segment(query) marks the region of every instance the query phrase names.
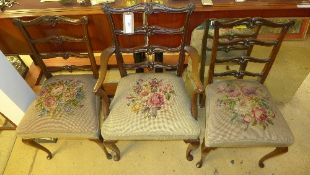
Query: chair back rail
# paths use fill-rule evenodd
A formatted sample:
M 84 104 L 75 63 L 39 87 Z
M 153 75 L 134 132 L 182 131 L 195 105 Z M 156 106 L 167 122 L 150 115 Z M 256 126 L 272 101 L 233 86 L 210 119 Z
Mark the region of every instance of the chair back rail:
M 202 45 L 201 54 L 202 60 L 201 64 L 200 77 L 201 81 L 204 81 L 205 66 L 207 57 L 206 51 L 210 52 L 212 51 L 212 47 L 208 47 L 207 42 L 208 44 L 208 39 L 213 39 L 213 35 L 210 34 L 211 29 L 209 28 L 213 26 L 213 19 L 208 19 L 204 24 L 205 28 L 202 40 Z M 223 34 L 219 35 L 219 39 L 222 40 L 227 40 L 229 41 L 234 40 L 240 38 L 257 38 L 258 35 L 261 28 L 261 26 L 257 26 L 254 31 L 248 34 L 246 33 L 238 34 L 240 33 L 235 33 L 232 30 L 232 34 Z M 253 49 L 253 45 L 251 46 L 240 46 L 239 44 L 239 47 L 220 47 L 219 46 L 218 51 L 222 51 L 226 53 L 230 52 L 231 50 L 242 51 L 246 51 L 246 55 L 249 56 L 251 55 Z M 237 19 L 219 19 L 222 21 L 234 21 Z M 229 68 L 228 65 L 227 68 Z
M 131 69 L 148 68 L 152 70 L 156 68 L 177 69 L 177 75 L 181 76 L 184 68 L 185 54 L 185 50 L 184 50 L 186 38 L 188 30 L 189 17 L 192 12 L 194 8 L 194 5 L 190 3 L 187 7 L 179 8 L 174 8 L 159 4 L 155 3 L 141 3 L 130 7 L 122 8 L 112 8 L 110 5 L 106 4 L 103 7 L 104 12 L 108 17 L 112 33 L 113 43 L 113 47 L 115 47 L 115 53 L 119 70 L 122 77 L 127 76 L 127 69 Z M 141 26 L 135 26 L 134 32 L 129 34 L 125 33 L 122 29 L 117 28 L 115 18 L 114 16 L 122 14 L 127 12 L 131 12 L 135 14 L 139 14 L 143 16 L 143 21 Z M 184 14 L 185 18 L 184 23 L 179 27 L 168 27 L 160 26 L 160 21 L 158 21 L 158 24 L 149 24 L 149 16 L 153 14 L 170 14 L 173 13 Z M 181 37 L 180 42 L 178 46 L 174 47 L 163 46 L 158 44 L 153 44 L 150 42 L 150 38 L 159 35 L 163 35 L 166 37 L 178 35 Z M 165 52 L 179 53 L 179 59 L 177 65 L 165 65 L 160 62 L 156 62 L 154 59 L 154 54 L 164 52 Z M 136 64 L 132 64 L 126 65 L 123 60 L 122 53 L 138 53 L 143 52 L 148 55 L 147 61 L 141 62 Z M 121 46 L 121 42 L 119 36 L 129 37 L 134 35 L 138 35 L 143 36 L 143 44 L 129 48 L 125 48 Z
M 285 23 L 275 23 L 265 19 L 261 18 L 246 18 L 244 19 L 238 20 L 230 22 L 223 22 L 215 21 L 213 22 L 214 28 L 213 42 L 212 47 L 210 68 L 209 68 L 207 84 L 213 83 L 213 77 L 232 76 L 242 80 L 244 76 L 249 76 L 258 77 L 258 81 L 263 84 L 272 66 L 281 46 L 284 37 L 288 30 L 294 23 L 293 21 Z M 223 28 L 232 28 L 240 25 L 244 25 L 249 29 L 256 28 L 255 34 L 246 36 L 244 35 L 241 37 L 236 36 L 230 37 L 231 39 L 224 41 L 220 40 L 219 30 Z M 268 41 L 258 40 L 257 36 L 262 26 L 270 27 L 275 28 L 280 28 L 281 30 L 277 38 L 272 41 Z M 271 51 L 268 58 L 258 58 L 250 56 L 250 54 L 254 46 L 272 47 Z M 218 59 L 217 56 L 217 52 L 219 50 L 228 52 L 232 50 L 247 49 L 248 47 L 247 55 L 242 55 L 235 57 L 230 57 Z M 228 62 L 232 62 L 239 65 L 239 70 L 231 70 L 223 72 L 215 73 L 215 67 L 216 63 L 226 63 Z M 265 64 L 261 72 L 256 73 L 247 71 L 246 69 L 249 62 L 256 63 L 260 63 Z
M 91 70 L 94 76 L 94 77 L 98 77 L 98 71 L 95 59 L 89 37 L 88 32 L 88 19 L 86 16 L 76 19 L 74 19 L 62 16 L 41 16 L 34 19 L 26 21 L 18 18 L 14 19 L 14 23 L 20 30 L 26 39 L 34 57 L 36 62 L 37 62 L 46 78 L 49 78 L 53 75 L 50 73 L 63 70 L 71 71 L 76 70 Z M 70 25 L 81 26 L 82 36 L 77 37 L 59 34 L 53 34 L 38 38 L 35 38 L 32 34 L 28 29 L 31 27 L 39 26 L 44 25 L 49 26 L 57 32 L 57 25 Z M 49 67 L 44 63 L 44 59 L 56 58 L 54 57 L 61 57 L 66 60 L 70 57 L 85 58 L 89 58 L 90 62 L 90 65 L 84 65 L 80 66 L 70 65 L 55 67 Z M 64 43 L 80 43 L 84 45 L 87 49 L 87 53 L 78 53 L 70 51 L 65 51 L 61 48 Z M 59 52 L 47 53 L 40 52 L 38 48 L 39 44 L 50 44 L 57 45 L 59 49 Z

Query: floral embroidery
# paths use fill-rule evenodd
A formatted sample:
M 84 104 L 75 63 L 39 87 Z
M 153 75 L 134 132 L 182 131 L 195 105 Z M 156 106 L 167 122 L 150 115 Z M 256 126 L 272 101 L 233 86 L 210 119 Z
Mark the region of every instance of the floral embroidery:
M 219 84 L 217 88 L 217 94 L 222 94 L 223 96 L 217 100 L 217 107 L 223 108 L 226 113 L 231 117 L 231 121 L 241 124 L 246 131 L 250 125 L 255 126 L 257 125 L 262 126 L 263 129 L 266 129 L 270 124 L 273 125 L 273 118 L 275 118 L 275 115 L 270 106 L 270 102 L 269 97 L 264 91 L 264 90 L 256 86 L 250 86 L 245 84 L 241 84 L 237 85 L 232 82 L 227 82 Z
M 60 118 L 62 113 L 66 113 L 68 115 L 72 114 L 75 109 L 83 107 L 81 103 L 85 96 L 83 88 L 83 84 L 81 81 L 77 80 L 60 80 L 50 83 L 49 83 L 43 86 L 39 95 L 39 97 L 36 104 L 36 108 L 39 112 L 39 116 L 48 116 L 52 118 Z
M 128 102 L 127 105 L 131 107 L 131 110 L 137 114 L 139 113 L 143 114 L 147 117 L 156 117 L 159 111 L 161 110 L 165 110 L 166 108 L 169 104 L 170 99 L 174 96 L 175 96 L 175 92 L 173 87 L 172 85 L 168 83 L 164 83 L 163 80 L 159 80 L 156 78 L 152 78 L 154 79 L 146 80 L 140 79 L 136 81 L 136 83 L 133 87 L 133 92 L 128 96 L 127 97 Z

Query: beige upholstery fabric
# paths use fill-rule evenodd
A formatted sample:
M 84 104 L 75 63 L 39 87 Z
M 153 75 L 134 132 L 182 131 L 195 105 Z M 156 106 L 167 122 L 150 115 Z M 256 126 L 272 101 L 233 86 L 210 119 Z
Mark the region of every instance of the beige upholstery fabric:
M 271 99 L 271 97 L 266 87 L 256 81 L 246 80 L 229 80 L 227 81 L 220 81 L 207 86 L 206 91 L 207 96 L 206 105 L 206 122 L 205 145 L 209 147 L 231 147 L 254 146 L 287 146 L 293 143 L 294 138 L 286 122 L 278 109 Z
M 147 74 L 135 74 L 129 75 L 121 79 L 118 85 L 115 96 L 110 105 L 110 113 L 106 120 L 102 123 L 101 133 L 105 140 L 163 140 L 186 139 L 197 139 L 200 133 L 200 129 L 198 123 L 191 115 L 190 109 L 191 105 L 189 97 L 185 90 L 182 78 L 178 77 L 174 74 L 158 73 L 156 74 L 151 73 Z
M 99 110 L 97 104 L 97 97 L 93 94 L 92 89 L 97 80 L 91 75 L 58 75 L 60 76 L 55 76 L 45 81 L 41 88 L 41 92 L 37 98 L 29 107 L 24 117 L 17 128 L 17 135 L 24 138 L 40 138 L 44 137 L 59 138 L 98 138 L 99 130 L 99 125 L 98 114 Z

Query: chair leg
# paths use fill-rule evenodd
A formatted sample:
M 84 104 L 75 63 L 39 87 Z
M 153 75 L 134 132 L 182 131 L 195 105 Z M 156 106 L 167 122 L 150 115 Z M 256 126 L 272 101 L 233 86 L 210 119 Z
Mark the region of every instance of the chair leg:
M 53 156 L 51 152 L 45 147 L 38 143 L 33 139 L 22 139 L 22 142 L 26 144 L 34 147 L 40 149 L 48 154 L 47 159 L 49 160 L 53 158 Z
M 259 166 L 260 168 L 264 168 L 264 164 L 263 162 L 268 159 L 274 157 L 285 153 L 288 152 L 288 147 L 276 147 L 276 149 L 262 157 L 259 161 Z
M 205 103 L 206 97 L 205 93 L 201 93 L 203 94 L 199 94 L 199 104 L 201 108 L 205 107 Z
M 111 159 L 112 157 L 112 155 L 108 152 L 104 143 L 103 140 L 102 136 L 100 134 L 99 139 L 89 139 L 92 141 L 96 142 L 103 150 L 105 154 L 107 159 Z
M 116 143 L 115 145 L 116 141 L 105 141 L 103 142 L 106 147 L 108 148 L 113 152 L 114 152 L 113 156 L 113 160 L 115 161 L 119 161 L 120 159 L 120 151 L 116 145 Z
M 196 167 L 199 168 L 201 168 L 203 163 L 203 161 L 207 155 L 210 151 L 216 149 L 215 147 L 205 147 L 205 142 L 203 139 L 203 143 L 201 145 L 201 159 L 196 163 Z
M 193 155 L 192 157 L 191 151 L 196 149 L 198 148 L 200 143 L 199 139 L 197 140 L 184 140 L 185 143 L 189 143 L 189 144 L 186 151 L 186 158 L 188 161 L 192 161 L 193 159 Z

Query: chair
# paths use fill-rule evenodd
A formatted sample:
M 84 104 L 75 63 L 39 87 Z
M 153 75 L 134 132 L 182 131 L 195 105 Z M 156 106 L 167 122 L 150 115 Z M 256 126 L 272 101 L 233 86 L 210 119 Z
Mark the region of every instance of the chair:
M 78 19 L 72 19 L 61 16 L 43 16 L 27 21 L 19 19 L 14 19 L 14 23 L 20 30 L 26 39 L 32 52 L 46 79 L 43 83 L 41 89 L 37 98 L 29 107 L 25 115 L 17 128 L 17 136 L 21 137 L 23 142 L 27 144 L 43 150 L 48 154 L 47 158 L 51 159 L 53 155 L 50 151 L 38 142 L 42 138 L 70 138 L 89 139 L 97 142 L 103 149 L 108 157 L 111 157 L 102 143 L 102 138 L 100 134 L 99 119 L 99 99 L 96 95 L 92 93 L 92 89 L 96 82 L 98 75 L 98 71 L 89 38 L 87 26 L 88 22 L 88 18 L 84 16 Z M 57 67 L 47 67 L 46 60 L 56 57 L 61 57 L 66 60 L 71 57 L 74 57 L 86 60 L 87 63 L 80 65 L 68 65 Z M 56 75 L 51 74 L 60 71 L 67 71 L 71 72 L 75 70 L 83 71 L 90 70 L 92 74 Z M 65 25 L 70 26 L 71 31 L 66 31 L 76 35 L 63 35 L 61 30 L 56 27 Z M 72 51 L 79 43 L 87 52 L 85 53 L 79 53 Z M 49 47 L 60 50 L 59 52 L 43 52 Z M 72 31 L 78 31 L 77 28 L 82 32 L 81 36 Z
M 111 55 L 115 53 L 119 70 L 122 77 L 118 84 L 116 92 L 110 105 L 109 98 L 105 95 L 104 111 L 105 115 L 101 130 L 105 145 L 113 151 L 114 155 L 113 159 L 116 161 L 120 159 L 120 152 L 115 143 L 119 140 L 183 140 L 189 144 L 186 154 L 187 160 L 192 160 L 191 151 L 195 148 L 199 147 L 199 139 L 200 129 L 197 120 L 197 95 L 202 92 L 202 85 L 198 76 L 198 69 L 199 57 L 197 51 L 193 48 L 185 44 L 185 37 L 187 32 L 189 17 L 194 8 L 193 3 L 183 8 L 173 8 L 154 3 L 143 3 L 125 8 L 113 8 L 107 4 L 103 6 L 104 13 L 107 15 L 113 35 L 113 45 L 101 53 L 101 61 L 99 78 L 94 89 L 94 93 L 106 94 L 102 86 L 107 70 L 107 64 Z M 195 80 L 196 90 L 192 95 L 192 101 L 187 95 L 185 90 L 184 83 L 181 77 L 184 67 L 184 59 L 186 51 L 193 62 L 193 82 Z M 178 63 L 174 65 L 168 65 L 154 61 L 154 54 L 159 52 L 168 53 L 177 53 L 179 58 Z M 123 14 L 134 13 L 135 25 L 134 32 L 130 34 L 126 34 L 122 29 L 122 25 L 118 25 L 122 18 L 118 18 Z M 129 64 L 125 63 L 122 57 L 122 53 L 140 53 L 145 52 L 148 60 L 134 64 Z M 176 23 L 161 24 L 156 18 L 161 15 L 165 15 Z M 180 41 L 177 46 L 166 46 L 170 39 L 178 37 Z M 147 73 L 137 73 L 129 74 L 129 70 L 138 68 L 142 68 Z M 164 73 L 152 73 L 157 68 L 164 68 Z M 143 41 L 136 45 L 131 38 L 140 37 L 134 41 Z M 125 47 L 124 41 L 130 41 L 130 47 Z M 177 70 L 176 74 L 168 70 Z
M 201 145 L 201 160 L 195 165 L 201 168 L 204 157 L 212 150 L 218 147 L 238 147 L 261 146 L 266 146 L 277 147 L 274 151 L 262 157 L 259 161 L 259 166 L 264 167 L 265 160 L 288 151 L 288 146 L 293 143 L 293 136 L 285 120 L 273 101 L 270 94 L 267 89 L 263 84 L 270 70 L 280 48 L 282 41 L 290 26 L 292 26 L 293 22 L 279 24 L 260 18 L 247 18 L 231 22 L 223 23 L 218 21 L 214 21 L 214 31 L 212 52 L 210 67 L 208 73 L 207 86 L 205 91 L 206 95 L 206 130 L 203 142 Z M 281 29 L 278 37 L 274 40 L 259 40 L 252 36 L 242 38 L 236 37 L 229 41 L 220 41 L 219 30 L 223 28 L 231 28 L 242 25 L 248 28 L 252 28 L 264 26 Z M 237 47 L 244 48 L 252 48 L 256 46 L 267 47 L 271 50 L 269 56 L 262 58 L 246 55 L 235 57 L 226 57 L 219 59 L 217 57 L 218 50 L 223 49 L 223 50 Z M 230 62 L 240 65 L 237 70 L 222 71 L 217 68 L 218 64 Z M 246 70 L 250 65 L 254 69 L 258 68 L 262 64 L 262 71 L 257 73 Z M 257 77 L 257 81 L 249 79 L 249 77 Z M 235 77 L 238 79 L 229 79 L 225 76 Z M 222 80 L 214 81 L 213 78 L 221 78 Z
M 214 19 L 209 19 L 203 23 L 204 29 L 204 30 L 201 47 L 201 58 L 202 58 L 200 66 L 200 80 L 205 83 L 205 66 L 210 64 L 212 47 L 214 32 Z M 223 28 L 219 30 L 219 40 L 223 42 L 224 41 L 228 41 L 232 40 L 237 37 L 241 38 L 244 37 L 251 37 L 256 38 L 258 35 L 259 30 L 260 32 L 260 28 L 251 29 L 247 28 L 244 28 L 244 26 L 236 26 L 233 28 Z M 217 54 L 218 59 L 221 59 L 223 57 L 235 57 L 243 55 L 251 55 L 252 49 L 254 48 L 250 47 L 246 48 L 241 47 L 238 47 L 234 48 L 219 48 Z M 200 106 L 204 106 L 205 97 L 202 94 L 200 97 Z M 217 21 L 223 22 L 227 22 L 237 20 L 235 19 L 218 19 Z M 229 63 L 225 62 L 226 68 L 228 70 L 230 69 L 229 65 L 234 65 L 234 63 Z

